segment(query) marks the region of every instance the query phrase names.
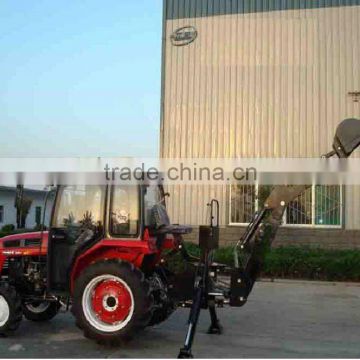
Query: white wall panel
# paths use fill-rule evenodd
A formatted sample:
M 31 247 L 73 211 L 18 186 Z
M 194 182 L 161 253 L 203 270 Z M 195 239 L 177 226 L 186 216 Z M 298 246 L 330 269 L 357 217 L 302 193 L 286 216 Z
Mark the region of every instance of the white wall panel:
M 165 25 L 164 88 L 161 142 L 161 156 L 168 157 L 315 157 L 330 150 L 335 128 L 342 119 L 349 117 L 360 117 L 360 103 L 355 103 L 347 94 L 352 91 L 360 91 L 360 6 L 344 6 L 313 9 L 293 9 L 282 11 L 244 13 L 167 20 Z M 214 189 L 196 187 L 192 189 L 177 187 L 173 193 L 171 210 L 174 221 L 196 224 L 205 222 L 203 207 L 214 194 L 222 201 L 222 223 L 227 224 L 226 212 L 227 202 L 226 189 L 221 187 Z M 360 227 L 360 191 L 352 189 L 353 196 L 347 196 L 346 222 L 349 228 Z M 198 38 L 189 45 L 181 47 L 173 46 L 170 40 L 171 33 L 183 26 L 195 26 L 198 32 Z M 194 6 L 193 0 L 189 5 Z

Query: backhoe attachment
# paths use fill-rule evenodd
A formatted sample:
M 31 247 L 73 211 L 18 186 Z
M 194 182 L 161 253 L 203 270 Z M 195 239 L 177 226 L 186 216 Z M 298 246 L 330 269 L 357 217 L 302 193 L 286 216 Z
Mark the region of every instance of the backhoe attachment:
M 234 248 L 234 268 L 229 268 L 216 264 L 212 260 L 214 250 L 218 247 L 219 239 L 219 230 L 218 221 L 214 226 L 214 205 L 216 205 L 217 214 L 219 214 L 218 203 L 215 199 L 209 204 L 211 211 L 211 217 L 210 226 L 200 227 L 199 243 L 201 250 L 201 258 L 198 264 L 194 287 L 194 293 L 189 320 L 189 325 L 184 347 L 180 350 L 179 358 L 192 358 L 191 351 L 201 308 L 210 308 L 211 322 L 210 330 L 217 330 L 208 332 L 221 334 L 221 327 L 215 309 L 216 297 L 220 295 L 229 301 L 230 306 L 243 306 L 246 302 L 256 280 L 261 272 L 266 254 L 271 247 L 281 223 L 287 206 L 310 186 L 306 185 L 285 186 L 275 186 L 265 201 L 263 209 L 255 214 L 244 234 Z M 360 120 L 352 119 L 346 119 L 337 128 L 332 151 L 322 157 L 328 158 L 336 155 L 340 158 L 348 158 L 360 144 Z M 218 271 L 225 269 L 225 273 L 230 273 L 230 284 L 220 292 L 214 283 L 220 277 Z
M 255 214 L 253 221 L 251 222 L 246 231 L 235 247 L 234 252 L 234 267 L 231 277 L 230 305 L 235 306 L 241 306 L 245 304 L 255 282 L 261 271 L 266 253 L 270 248 L 275 238 L 282 221 L 287 206 L 310 186 L 305 185 L 291 186 L 275 186 L 265 202 L 264 207 L 259 213 Z M 348 158 L 360 145 L 360 120 L 354 119 L 347 119 L 340 123 L 336 131 L 333 143 L 333 150 L 322 157 L 328 158 L 336 155 L 340 158 Z

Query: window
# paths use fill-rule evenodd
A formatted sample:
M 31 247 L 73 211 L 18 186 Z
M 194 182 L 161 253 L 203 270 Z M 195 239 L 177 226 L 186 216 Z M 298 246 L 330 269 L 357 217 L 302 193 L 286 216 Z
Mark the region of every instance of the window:
M 4 221 L 4 206 L 2 205 L 0 205 L 0 223 L 3 223 Z
M 334 186 L 314 185 L 303 193 L 295 200 L 289 204 L 285 214 L 285 224 L 291 226 L 341 227 L 342 223 L 342 192 L 340 186 Z
M 61 187 L 58 196 L 58 200 L 56 206 L 53 227 L 59 227 L 80 226 L 88 228 L 101 228 L 103 222 L 105 198 L 105 186 L 93 186 L 77 185 L 75 186 L 67 186 Z
M 41 206 L 37 206 L 35 209 L 35 221 L 36 225 L 40 225 L 42 221 L 41 220 L 41 216 L 42 210 Z
M 153 207 L 156 205 L 161 205 L 165 206 L 165 202 L 164 195 L 162 189 L 162 188 L 157 185 L 150 185 L 146 187 L 145 188 L 144 198 L 145 220 L 145 225 L 148 226 L 152 226 L 154 222 L 153 215 Z
M 313 209 L 312 192 L 312 188 L 308 189 L 299 196 L 289 204 L 285 214 L 285 223 L 292 225 L 312 225 L 312 213 Z
M 240 224 L 245 224 L 250 222 L 258 206 L 257 202 L 256 189 L 255 185 L 246 185 L 242 186 L 231 186 L 230 211 L 230 223 L 233 224 L 239 223 Z
M 329 228 L 334 227 L 339 228 L 342 224 L 342 188 L 339 186 L 333 186 L 313 185 L 289 204 L 284 215 L 283 225 L 289 226 L 312 227 L 325 227 Z M 243 185 L 239 186 L 235 185 L 231 186 L 230 197 L 230 225 L 244 225 L 250 222 L 255 212 L 261 208 L 265 200 L 271 191 L 272 187 L 268 186 Z
M 140 209 L 139 206 L 139 186 L 114 186 L 113 189 L 111 206 L 110 229 L 111 234 L 119 236 L 128 236 L 133 237 L 138 234 Z

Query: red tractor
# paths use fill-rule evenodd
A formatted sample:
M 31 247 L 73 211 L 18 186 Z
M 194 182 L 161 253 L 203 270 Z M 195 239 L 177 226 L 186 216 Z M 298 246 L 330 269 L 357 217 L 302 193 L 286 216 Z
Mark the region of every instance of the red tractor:
M 260 271 L 265 253 L 270 246 L 281 223 L 286 206 L 304 190 L 307 186 L 276 186 L 266 201 L 264 209 L 257 213 L 247 230 L 234 249 L 234 267 L 230 268 L 213 262 L 213 254 L 219 243 L 218 202 L 214 200 L 210 202 L 211 216 L 209 225 L 200 227 L 199 244 L 202 255 L 198 258 L 189 255 L 183 242 L 182 235 L 191 232 L 191 227 L 171 224 L 166 211 L 166 195 L 161 185 L 149 185 L 132 186 L 113 185 L 105 186 L 61 186 L 57 188 L 49 232 L 42 232 L 8 236 L 0 240 L 0 335 L 11 335 L 19 326 L 23 316 L 30 320 L 39 321 L 49 320 L 56 315 L 62 305 L 70 308 L 75 317 L 77 326 L 83 330 L 85 336 L 105 344 L 120 343 L 131 338 L 139 330 L 166 320 L 178 306 L 190 306 L 189 326 L 184 345 L 179 354 L 180 358 L 192 357 L 191 349 L 201 308 L 209 309 L 211 320 L 209 334 L 220 334 L 222 330 L 214 307 L 228 303 L 232 306 L 244 306 Z M 360 144 L 360 120 L 350 119 L 340 124 L 337 131 L 332 152 L 325 156 L 348 157 Z M 180 254 L 184 266 L 181 271 L 171 270 L 168 265 L 170 258 Z
M 191 231 L 190 227 L 170 225 L 166 213 L 164 192 L 162 187 L 157 185 L 121 186 L 100 186 L 59 186 L 57 190 L 50 231 L 7 236 L 0 240 L 0 264 L 1 272 L 0 295 L 0 333 L 7 335 L 17 329 L 24 314 L 27 319 L 35 321 L 48 320 L 55 316 L 62 304 L 70 305 L 78 326 L 84 331 L 85 336 L 106 343 L 115 343 L 130 338 L 138 329 L 164 321 L 175 308 L 175 296 L 169 297 L 168 276 L 160 263 L 163 251 L 177 249 L 181 241 L 181 235 Z

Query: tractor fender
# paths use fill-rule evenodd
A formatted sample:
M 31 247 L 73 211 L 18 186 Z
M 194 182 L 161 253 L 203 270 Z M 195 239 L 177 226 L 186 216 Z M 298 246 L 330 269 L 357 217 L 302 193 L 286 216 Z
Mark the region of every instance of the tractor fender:
M 140 268 L 142 264 L 145 255 L 151 253 L 147 243 L 143 241 L 124 241 L 123 244 L 115 244 L 120 242 L 108 240 L 102 240 L 94 246 L 83 253 L 74 262 L 70 276 L 70 288 L 71 294 L 73 294 L 74 286 L 76 280 L 83 270 L 89 266 L 89 265 L 101 260 L 119 259 L 132 263 L 135 267 Z

